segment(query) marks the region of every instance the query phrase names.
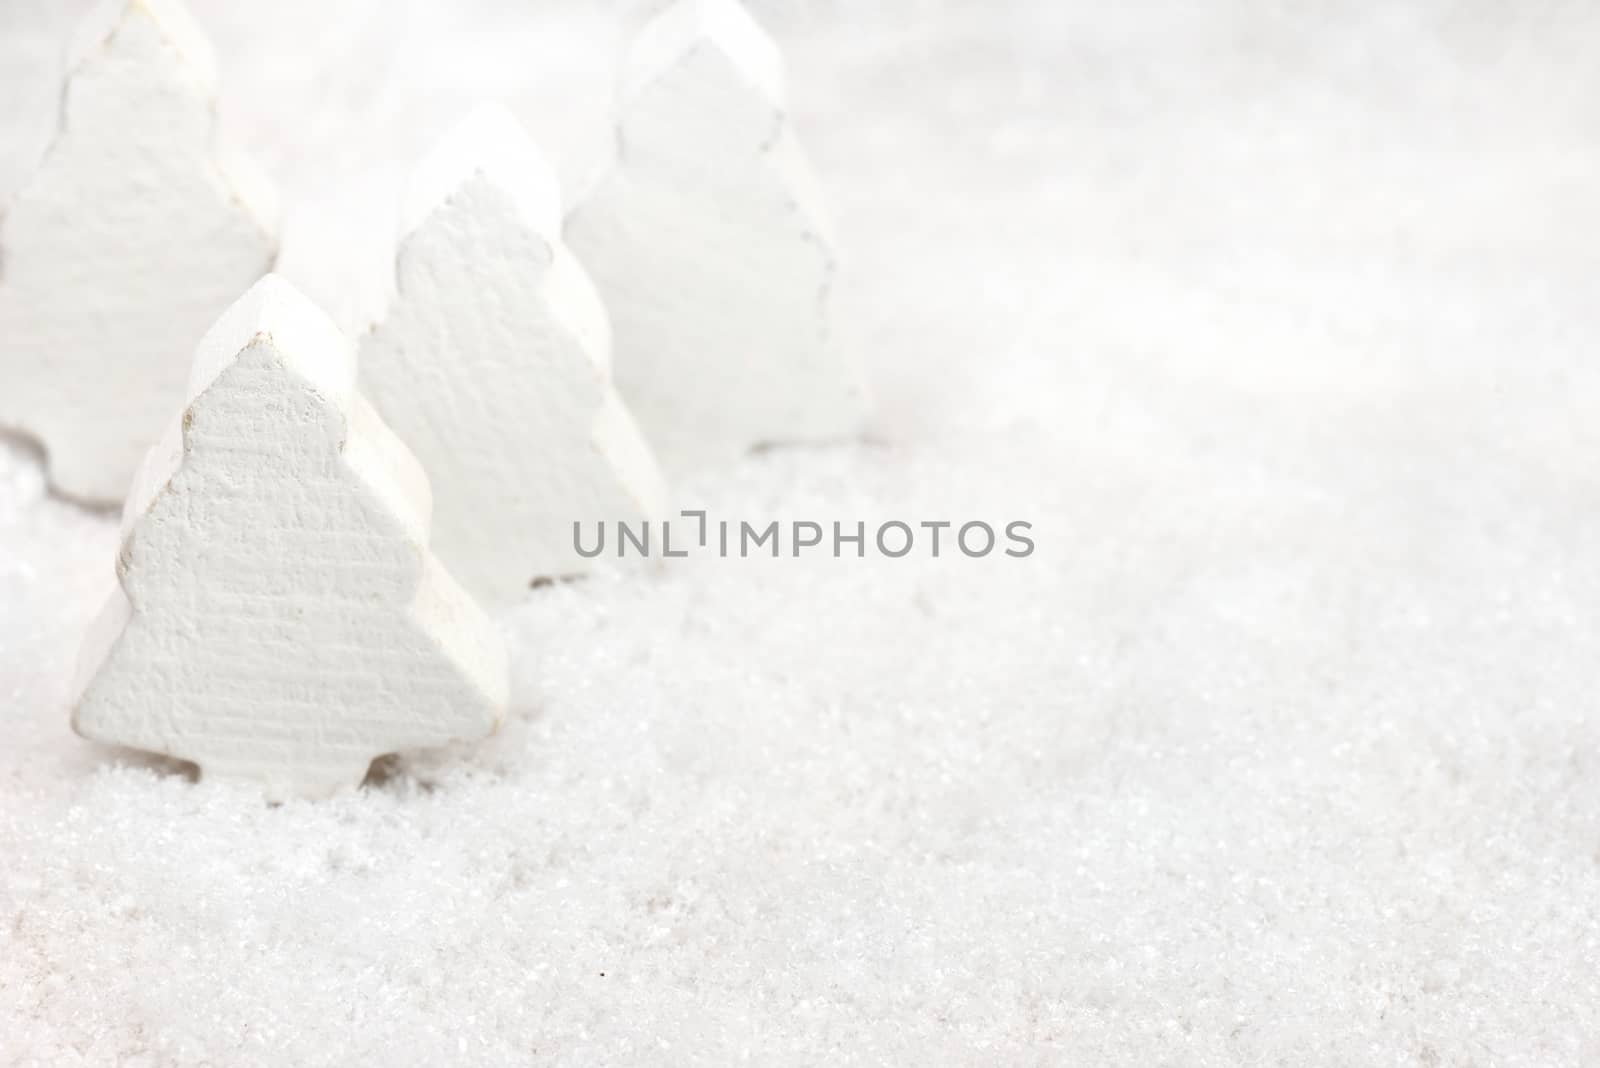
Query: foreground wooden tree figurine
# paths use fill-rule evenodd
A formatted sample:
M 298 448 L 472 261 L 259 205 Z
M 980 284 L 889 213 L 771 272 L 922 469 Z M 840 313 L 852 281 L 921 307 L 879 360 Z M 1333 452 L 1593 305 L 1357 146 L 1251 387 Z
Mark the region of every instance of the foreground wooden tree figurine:
M 413 176 L 397 263 L 398 293 L 385 320 L 362 345 L 362 385 L 383 417 L 413 448 L 432 480 L 436 493 L 435 548 L 452 571 L 487 606 L 504 607 L 525 594 L 532 580 L 584 571 L 587 563 L 573 548 L 573 523 L 636 521 L 659 514 L 665 493 L 654 458 L 609 380 L 609 327 L 597 293 L 561 240 L 557 181 L 512 115 L 491 105 L 474 112 L 441 143 Z
M 671 475 L 732 459 L 756 444 L 841 438 L 859 430 L 865 403 L 857 371 L 829 337 L 835 256 L 812 176 L 784 112 L 781 59 L 774 45 L 735 0 L 677 0 L 643 27 L 626 58 L 618 128 L 616 169 L 567 220 L 568 240 L 601 289 L 616 333 L 616 381 Z
M 506 702 L 507 666 L 498 631 L 427 550 L 429 495 L 427 480 L 412 457 L 356 392 L 352 347 L 323 313 L 276 276 L 267 276 L 227 311 L 200 344 L 183 417 L 146 459 L 126 505 L 117 571 L 121 586 L 85 639 L 73 725 L 84 736 L 197 762 L 206 775 L 252 780 L 272 798 L 323 795 L 361 782 L 376 755 L 484 736 L 498 724 Z
M 46 450 L 52 487 L 77 499 L 121 501 L 136 466 L 182 388 L 187 369 L 183 355 L 229 301 L 271 266 L 274 247 L 261 216 L 233 176 L 225 174 L 214 153 L 214 75 L 206 42 L 175 0 L 128 0 L 114 29 L 72 74 L 65 88 L 61 131 L 35 175 L 0 220 L 0 423 L 36 437 Z

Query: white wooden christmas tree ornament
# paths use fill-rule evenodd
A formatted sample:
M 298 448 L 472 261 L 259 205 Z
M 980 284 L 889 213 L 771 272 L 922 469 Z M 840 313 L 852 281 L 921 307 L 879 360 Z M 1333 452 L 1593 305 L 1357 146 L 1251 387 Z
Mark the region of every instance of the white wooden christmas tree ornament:
M 754 445 L 839 438 L 859 431 L 866 404 L 859 374 L 830 336 L 830 304 L 837 261 L 813 178 L 784 111 L 781 59 L 774 44 L 735 0 L 677 0 L 643 25 L 625 60 L 615 169 L 574 211 L 567 224 L 568 239 L 605 298 L 616 337 L 615 376 L 620 390 L 672 475 L 736 457 Z
M 362 345 L 362 385 L 385 420 L 408 441 L 432 479 L 435 492 L 435 548 L 464 585 L 489 607 L 504 607 L 524 595 L 533 579 L 580 573 L 587 563 L 573 548 L 573 523 L 639 521 L 660 513 L 665 495 L 654 457 L 609 380 L 609 328 L 598 294 L 560 238 L 560 203 L 556 179 L 514 118 L 501 107 L 487 106 L 474 112 L 419 166 L 410 185 L 397 261 L 397 293 L 387 316 Z
M 199 345 L 184 412 L 143 462 L 126 505 L 117 569 L 120 586 L 84 641 L 73 726 L 84 736 L 194 761 L 209 776 L 255 781 L 272 798 L 324 795 L 361 782 L 375 756 L 484 736 L 500 721 L 507 698 L 507 665 L 498 630 L 427 549 L 430 501 L 427 480 L 417 462 L 356 392 L 354 348 L 323 313 L 277 276 L 265 277 L 227 311 Z
M 205 40 L 174 0 L 130 0 L 111 31 L 89 50 L 66 82 L 60 131 L 38 169 L 0 219 L 0 423 L 36 437 L 46 451 L 52 487 L 70 496 L 96 501 L 120 501 L 137 464 L 182 392 L 190 347 L 229 301 L 271 266 L 273 251 L 258 185 L 248 192 L 237 169 L 224 170 L 214 144 L 214 74 Z

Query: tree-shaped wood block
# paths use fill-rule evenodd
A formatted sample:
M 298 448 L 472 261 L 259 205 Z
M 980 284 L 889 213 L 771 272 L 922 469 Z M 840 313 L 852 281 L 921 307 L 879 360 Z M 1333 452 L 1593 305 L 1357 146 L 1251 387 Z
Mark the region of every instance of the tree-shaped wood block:
M 130 0 L 109 35 L 77 67 L 66 83 L 60 131 L 39 168 L 0 220 L 0 421 L 38 439 L 47 452 L 50 482 L 61 493 L 92 501 L 121 501 L 139 460 L 181 394 L 188 368 L 184 355 L 221 311 L 272 264 L 273 245 L 261 216 L 235 174 L 225 173 L 214 147 L 214 77 L 206 42 L 174 0 Z
M 396 273 L 398 291 L 387 317 L 362 345 L 362 385 L 385 420 L 411 445 L 433 482 L 436 504 L 434 548 L 467 588 L 488 606 L 503 607 L 526 593 L 532 579 L 581 572 L 587 563 L 573 548 L 573 523 L 637 521 L 659 513 L 665 494 L 654 457 L 610 382 L 609 327 L 597 293 L 560 238 L 560 205 L 556 178 L 510 113 L 491 105 L 475 111 L 418 167 L 408 192 Z
M 859 431 L 866 404 L 858 372 L 830 336 L 830 308 L 837 261 L 812 176 L 784 112 L 781 59 L 775 46 L 735 0 L 677 0 L 644 25 L 625 60 L 615 169 L 568 218 L 567 239 L 602 291 L 615 333 L 615 380 L 671 475 L 735 457 L 756 444 L 835 439 Z
M 326 316 L 277 276 L 267 276 L 227 311 L 199 345 L 183 417 L 146 457 L 127 502 L 117 568 L 120 586 L 84 642 L 74 728 L 87 737 L 195 761 L 205 774 L 258 781 L 271 798 L 322 795 L 362 781 L 374 756 L 484 736 L 498 724 L 507 699 L 507 669 L 503 645 L 493 624 L 428 551 L 429 489 L 420 466 L 356 391 L 354 349 Z

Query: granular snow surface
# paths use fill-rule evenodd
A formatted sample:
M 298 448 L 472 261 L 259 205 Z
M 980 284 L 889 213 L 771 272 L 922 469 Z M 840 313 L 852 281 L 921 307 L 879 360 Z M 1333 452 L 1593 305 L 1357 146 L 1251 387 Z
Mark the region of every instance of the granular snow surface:
M 1582 4 L 1412 1 L 1367 5 L 1251 1 L 757 5 L 791 59 L 793 105 L 850 255 L 839 333 L 867 362 L 878 402 L 868 442 L 768 451 L 681 488 L 683 501 L 732 520 L 1032 522 L 1033 556 L 672 560 L 539 590 L 504 621 L 514 660 L 514 711 L 488 744 L 384 762 L 359 793 L 285 806 L 71 734 L 65 700 L 80 631 L 111 580 L 116 521 L 47 497 L 33 450 L 0 445 L 0 1062 L 64 1064 L 919 1063 L 1569 1065 L 1600 1063 L 1600 64 L 1600 16 Z M 350 322 L 365 308 L 363 241 L 394 174 L 480 96 L 506 99 L 579 191 L 602 154 L 616 18 L 597 4 L 195 2 L 222 58 L 224 129 L 279 182 L 290 210 L 330 221 L 329 249 L 301 256 L 298 278 Z M 83 2 L 0 0 L 0 195 L 13 191 L 48 137 L 57 52 Z

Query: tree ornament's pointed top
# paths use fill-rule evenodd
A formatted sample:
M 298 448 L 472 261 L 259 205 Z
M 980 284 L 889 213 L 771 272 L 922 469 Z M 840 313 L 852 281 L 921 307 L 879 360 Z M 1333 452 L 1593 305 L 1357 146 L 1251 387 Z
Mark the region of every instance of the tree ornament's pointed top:
M 206 85 L 215 85 L 217 68 L 214 54 L 206 34 L 181 0 L 117 0 L 101 9 L 100 17 L 89 20 L 82 29 L 72 52 L 73 67 L 81 64 L 99 51 L 112 51 L 124 46 L 139 47 L 142 40 L 162 41 L 179 55 L 195 76 Z
M 553 238 L 559 235 L 561 222 L 561 197 L 556 174 L 515 117 L 500 103 L 485 103 L 478 106 L 446 134 L 424 158 L 411 176 L 403 210 L 402 234 L 411 234 L 438 208 L 474 179 L 481 179 L 495 185 L 510 198 L 517 210 L 538 233 Z
M 353 345 L 323 311 L 280 276 L 267 273 L 233 304 L 205 335 L 198 348 L 189 388 L 189 399 L 192 403 L 246 350 L 259 341 L 267 343 L 280 356 L 284 367 L 329 399 L 345 406 L 354 390 L 356 370 Z
M 623 68 L 620 98 L 623 108 L 674 68 L 709 49 L 721 56 L 735 76 L 751 89 L 763 95 L 774 107 L 781 105 L 785 97 L 783 62 L 777 46 L 738 0 L 674 0 L 652 15 L 632 38 Z

